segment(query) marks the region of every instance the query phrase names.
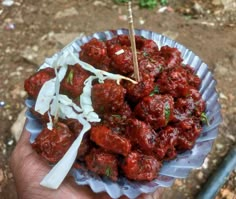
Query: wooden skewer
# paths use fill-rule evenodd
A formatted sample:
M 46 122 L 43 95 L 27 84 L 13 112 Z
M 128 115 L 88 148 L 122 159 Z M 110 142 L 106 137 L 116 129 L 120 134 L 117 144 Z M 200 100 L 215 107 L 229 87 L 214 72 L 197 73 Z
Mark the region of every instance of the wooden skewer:
M 54 116 L 53 125 L 54 127 L 57 123 L 59 118 L 59 104 L 58 100 L 60 85 L 60 83 L 57 70 L 58 70 L 58 66 L 55 67 L 56 81 L 55 89 L 56 101 L 56 111 Z
M 128 2 L 128 7 L 129 17 L 128 15 L 129 23 L 129 34 L 131 43 L 131 47 L 133 56 L 134 74 L 135 80 L 139 82 L 140 80 L 139 70 L 138 65 L 137 55 L 135 39 L 135 35 L 133 22 L 132 9 L 131 5 L 131 1 Z

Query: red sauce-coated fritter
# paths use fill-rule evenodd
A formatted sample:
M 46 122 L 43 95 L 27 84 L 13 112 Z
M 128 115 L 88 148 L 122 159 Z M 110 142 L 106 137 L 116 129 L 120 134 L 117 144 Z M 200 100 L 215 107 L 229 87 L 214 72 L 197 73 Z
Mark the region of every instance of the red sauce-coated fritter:
M 91 39 L 89 43 L 84 44 L 81 48 L 82 49 L 79 54 L 80 55 L 80 59 L 94 66 L 99 69 L 101 69 L 107 71 L 109 70 L 108 65 L 109 67 L 110 59 L 107 55 L 107 49 L 105 43 L 94 38 L 95 39 Z
M 35 150 L 43 157 L 48 161 L 51 163 L 55 163 L 59 161 L 63 156 L 74 141 L 75 137 L 74 133 L 72 133 L 66 125 L 58 122 L 52 130 L 45 128 L 42 131 L 35 140 L 35 141 L 32 145 Z
M 178 129 L 179 133 L 178 135 L 176 148 L 179 150 L 187 150 L 192 148 L 194 144 L 197 137 L 199 136 L 202 129 L 202 128 L 198 121 L 193 118 L 188 118 L 176 124 L 176 128 Z
M 45 68 L 32 75 L 27 79 L 26 79 L 24 83 L 24 88 L 26 92 L 27 90 L 28 95 L 33 98 L 36 99 L 41 88 L 45 82 L 55 77 L 55 72 L 53 68 Z
M 115 181 L 121 176 L 137 181 L 150 181 L 157 177 L 163 161 L 174 159 L 178 153 L 191 149 L 194 145 L 202 129 L 201 118 L 205 110 L 205 104 L 198 90 L 202 80 L 195 74 L 191 66 L 182 64 L 181 54 L 178 49 L 167 46 L 160 47 L 153 41 L 136 35 L 135 39 L 137 50 L 137 54 L 141 81 L 136 84 L 123 80 L 118 84 L 113 80 L 105 79 L 102 83 L 96 80 L 92 81 L 91 99 L 94 110 L 101 119 L 101 123 L 91 123 L 91 129 L 85 135 L 79 148 L 77 157 L 78 163 L 83 165 L 89 170 L 101 176 L 105 176 Z M 126 76 L 130 78 L 134 77 L 131 45 L 128 35 L 119 35 L 109 40 L 104 41 L 94 38 L 82 46 L 78 56 L 81 60 L 90 64 L 95 68 Z M 32 145 L 38 153 L 51 163 L 56 163 L 63 156 L 82 129 L 82 124 L 75 119 L 59 118 L 59 121 L 52 131 L 44 128 Z M 60 93 L 65 94 L 80 106 L 80 96 L 83 91 L 84 81 L 92 74 L 82 68 L 78 63 L 73 66 L 68 66 L 68 70 L 60 86 Z M 25 89 L 32 98 L 36 99 L 41 88 L 45 82 L 55 77 L 54 69 L 47 68 L 39 71 L 25 81 Z M 32 113 L 45 125 L 48 120 L 48 113 L 41 115 L 32 109 Z
M 84 81 L 90 76 L 90 73 L 84 70 L 80 65 L 77 64 L 73 66 L 68 66 L 68 69 L 65 77 L 61 83 L 60 90 L 61 88 L 61 93 L 66 94 L 70 97 L 73 98 L 78 98 L 82 93 L 84 85 Z
M 128 124 L 126 130 L 126 134 L 129 138 L 133 144 L 137 146 L 137 148 L 145 152 L 145 154 L 152 154 L 153 149 L 154 151 L 156 140 L 156 132 L 148 125 L 145 122 L 137 120 L 138 119 L 130 119 L 128 122 Z
M 187 78 L 187 74 L 186 70 L 182 67 L 180 65 L 169 70 L 166 70 L 162 72 L 157 80 L 157 87 L 159 88 L 159 92 L 162 94 L 169 94 L 173 96 L 175 98 L 181 97 L 185 97 L 189 95 L 189 89 L 190 89 Z
M 115 132 L 113 132 L 108 128 L 105 126 L 93 126 L 91 130 L 91 134 L 90 136 L 91 140 L 104 149 L 109 151 L 113 153 L 120 154 L 124 156 L 127 156 L 129 153 L 131 149 L 131 145 L 129 140 L 119 135 Z
M 123 171 L 128 179 L 142 181 L 142 180 L 146 180 L 150 181 L 156 178 L 159 170 L 161 166 L 161 163 L 158 161 L 152 156 L 150 156 L 142 154 L 135 152 L 131 152 L 124 160 L 122 167 Z
M 95 110 L 95 112 L 99 113 L 103 113 L 112 112 L 119 110 L 123 106 L 124 102 L 125 95 L 126 91 L 122 86 L 117 84 L 115 81 L 111 80 L 107 80 L 103 83 L 99 84 L 95 84 L 92 89 L 92 93 L 91 96 L 93 104 L 93 106 Z
M 137 118 L 139 118 L 144 121 L 151 125 L 155 130 L 162 127 L 166 126 L 173 116 L 173 112 L 174 102 L 173 97 L 170 95 L 154 95 L 152 96 L 148 96 L 143 98 L 137 105 L 134 110 L 134 112 Z
M 144 97 L 149 95 L 153 90 L 155 86 L 154 83 L 154 77 L 150 76 L 149 74 L 143 73 L 141 79 L 142 77 L 142 80 L 136 84 L 134 84 L 130 82 L 126 82 L 125 81 L 124 86 L 126 89 L 127 93 L 127 97 L 128 97 L 130 101 L 136 102 Z
M 156 146 L 154 150 L 155 157 L 160 160 L 167 159 L 173 159 L 177 155 L 175 147 L 176 147 L 178 134 L 179 133 L 177 129 L 170 126 L 167 126 L 160 131 L 158 132 L 156 140 Z
M 111 179 L 115 181 L 117 180 L 118 174 L 118 161 L 115 155 L 112 154 L 108 152 L 106 152 L 100 149 L 92 149 L 89 154 L 85 157 L 85 161 L 88 169 L 100 175 L 109 177 Z

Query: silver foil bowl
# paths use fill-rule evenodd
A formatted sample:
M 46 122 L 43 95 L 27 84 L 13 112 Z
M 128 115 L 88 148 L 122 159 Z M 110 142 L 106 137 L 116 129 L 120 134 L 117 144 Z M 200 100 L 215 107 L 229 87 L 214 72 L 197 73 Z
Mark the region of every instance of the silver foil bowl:
M 79 185 L 89 185 L 95 193 L 106 192 L 113 198 L 118 198 L 123 195 L 125 195 L 129 198 L 135 198 L 142 193 L 151 193 L 161 187 L 170 187 L 176 178 L 186 178 L 192 169 L 201 167 L 207 155 L 210 151 L 215 138 L 217 137 L 219 124 L 221 123 L 222 119 L 220 111 L 220 105 L 218 101 L 218 95 L 215 88 L 216 83 L 211 72 L 209 70 L 207 65 L 196 55 L 190 50 L 175 41 L 157 33 L 145 30 L 135 30 L 135 34 L 155 41 L 159 47 L 167 45 L 171 47 L 176 47 L 181 53 L 184 64 L 189 64 L 194 70 L 197 75 L 201 78 L 202 82 L 200 89 L 201 94 L 206 103 L 206 114 L 210 124 L 203 126 L 203 129 L 193 148 L 190 150 L 178 155 L 174 160 L 164 162 L 157 178 L 150 182 L 135 182 L 128 180 L 125 178 L 120 178 L 117 182 L 113 182 L 106 178 L 102 178 L 90 172 L 87 172 L 72 168 L 71 173 L 75 177 L 75 182 Z M 69 44 L 59 52 L 53 55 L 52 57 L 45 60 L 44 66 L 49 66 L 57 56 L 69 49 L 77 52 L 81 50 L 80 46 L 88 42 L 91 38 L 95 38 L 103 40 L 107 40 L 112 38 L 117 35 L 128 34 L 128 30 L 124 29 L 120 29 L 116 30 L 99 32 L 87 37 L 78 38 Z M 26 115 L 28 120 L 26 128 L 31 134 L 30 140 L 32 143 L 42 129 L 42 126 L 38 120 L 27 110 Z M 26 104 L 28 108 L 32 107 L 35 102 L 31 100 L 27 99 Z

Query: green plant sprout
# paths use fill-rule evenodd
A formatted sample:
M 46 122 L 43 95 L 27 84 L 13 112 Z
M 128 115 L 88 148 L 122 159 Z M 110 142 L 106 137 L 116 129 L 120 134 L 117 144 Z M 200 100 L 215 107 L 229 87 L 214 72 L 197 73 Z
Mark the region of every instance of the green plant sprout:
M 163 6 L 167 5 L 168 4 L 168 0 L 137 0 L 140 7 L 143 8 L 153 9 L 154 8 L 159 4 Z M 131 0 L 113 0 L 114 2 L 118 4 L 122 3 L 126 3 L 130 1 Z

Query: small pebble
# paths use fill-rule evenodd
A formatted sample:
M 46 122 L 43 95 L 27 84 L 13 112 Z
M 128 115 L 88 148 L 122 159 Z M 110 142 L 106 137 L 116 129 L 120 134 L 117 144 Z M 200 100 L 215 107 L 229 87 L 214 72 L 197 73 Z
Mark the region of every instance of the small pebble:
M 6 24 L 5 29 L 8 30 L 14 30 L 15 28 L 15 24 L 13 23 L 8 23 L 10 24 Z
M 8 141 L 7 144 L 8 146 L 12 146 L 14 142 L 14 140 L 12 139 Z
M 128 16 L 126 15 L 121 15 L 117 18 L 119 18 L 119 20 L 123 21 L 127 21 L 128 20 Z
M 222 93 L 219 94 L 220 99 L 224 99 L 227 100 L 229 98 L 227 96 Z
M 2 151 L 2 154 L 5 155 L 6 155 L 7 152 L 5 147 Z
M 218 161 L 215 159 L 211 161 L 213 162 L 212 163 L 215 165 L 216 165 Z
M 0 107 L 4 107 L 5 106 L 5 102 L 4 101 L 0 101 Z
M 21 71 L 25 69 L 21 66 L 20 66 L 19 67 L 18 66 L 16 70 L 18 71 Z
M 222 144 L 216 144 L 217 151 L 218 150 L 220 150 L 224 148 L 224 145 Z
M 3 6 L 5 6 L 9 7 L 13 5 L 14 4 L 14 0 L 3 0 L 2 3 Z
M 32 47 L 33 51 L 37 52 L 39 49 L 39 47 L 35 45 Z
M 202 180 L 204 176 L 204 173 L 200 171 L 197 175 L 197 178 L 200 180 Z
M 202 166 L 203 169 L 208 169 L 208 167 L 209 159 L 207 157 L 204 161 L 203 165 Z
M 5 85 L 7 85 L 9 82 L 9 80 L 7 79 L 2 83 Z
M 142 25 L 145 23 L 145 20 L 142 18 L 139 18 L 139 22 L 141 26 Z
M 226 133 L 226 137 L 232 141 L 235 142 L 236 139 L 233 135 L 227 134 Z

